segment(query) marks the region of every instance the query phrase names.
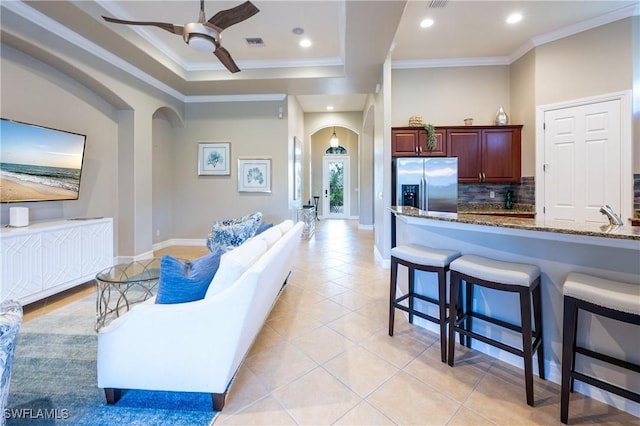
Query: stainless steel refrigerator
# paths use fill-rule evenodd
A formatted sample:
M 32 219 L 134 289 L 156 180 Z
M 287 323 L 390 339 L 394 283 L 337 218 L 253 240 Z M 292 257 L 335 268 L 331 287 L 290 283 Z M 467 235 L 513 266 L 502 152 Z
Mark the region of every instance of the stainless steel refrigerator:
M 412 206 L 426 211 L 449 212 L 457 212 L 458 186 L 458 163 L 456 157 L 432 157 L 426 158 L 418 157 L 394 158 L 392 172 L 395 206 Z

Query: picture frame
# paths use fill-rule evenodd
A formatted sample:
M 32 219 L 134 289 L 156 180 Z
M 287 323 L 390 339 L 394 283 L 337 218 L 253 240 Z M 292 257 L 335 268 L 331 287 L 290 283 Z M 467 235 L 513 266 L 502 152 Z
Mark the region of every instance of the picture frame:
M 238 192 L 271 192 L 271 158 L 238 158 Z
M 302 198 L 302 141 L 296 136 L 294 136 L 293 151 L 293 162 L 294 166 L 293 169 L 294 173 L 293 182 L 293 199 L 298 200 Z
M 198 144 L 198 175 L 231 175 L 231 163 L 230 142 L 217 142 L 213 143 L 209 142 L 202 142 Z

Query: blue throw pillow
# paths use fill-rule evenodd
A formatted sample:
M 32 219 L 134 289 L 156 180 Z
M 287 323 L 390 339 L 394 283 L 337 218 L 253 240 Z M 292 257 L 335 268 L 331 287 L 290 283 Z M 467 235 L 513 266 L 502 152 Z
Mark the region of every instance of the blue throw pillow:
M 160 275 L 155 304 L 171 304 L 188 302 L 203 299 L 210 283 L 218 269 L 221 257 L 224 252 L 221 250 L 217 250 L 192 262 L 184 262 L 169 255 L 162 256 L 161 262 Z
M 273 227 L 273 223 L 266 222 L 262 222 L 258 228 L 255 234 L 256 235 L 258 235 L 270 228 Z

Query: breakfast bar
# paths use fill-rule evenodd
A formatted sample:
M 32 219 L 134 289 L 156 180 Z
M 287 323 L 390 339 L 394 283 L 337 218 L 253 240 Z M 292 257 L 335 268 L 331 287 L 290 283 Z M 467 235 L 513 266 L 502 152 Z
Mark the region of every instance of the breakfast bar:
M 543 337 L 545 350 L 544 363 L 547 379 L 560 384 L 561 377 L 563 301 L 563 282 L 569 272 L 579 272 L 607 279 L 636 284 L 640 293 L 640 227 L 627 225 L 617 226 L 602 224 L 549 221 L 511 216 L 468 213 L 438 213 L 405 206 L 394 206 L 389 209 L 395 216 L 395 239 L 397 244 L 416 244 L 439 249 L 456 250 L 463 254 L 474 254 L 503 261 L 533 264 L 541 269 Z M 637 328 L 612 320 L 586 314 L 580 316 L 578 341 L 596 350 L 605 348 L 614 355 L 636 363 L 640 362 L 640 341 Z M 518 302 L 509 295 L 498 294 L 489 289 L 480 289 L 474 294 L 473 303 L 476 310 L 490 309 L 491 316 L 514 322 L 519 322 Z M 635 392 L 640 392 L 640 375 L 578 359 L 577 363 L 587 370 L 596 370 L 603 378 Z M 640 413 L 639 405 L 576 381 L 575 390 L 630 412 Z M 515 365 L 522 366 L 522 360 L 509 353 L 474 340 L 472 348 Z M 477 325 L 483 332 L 507 343 L 518 345 L 518 338 L 508 331 L 496 330 L 478 320 Z M 434 277 L 418 272 L 416 278 L 416 291 L 423 291 L 427 294 L 437 287 L 430 281 Z M 415 322 L 437 333 L 439 329 L 428 322 Z M 406 283 L 399 283 L 400 292 L 406 290 Z

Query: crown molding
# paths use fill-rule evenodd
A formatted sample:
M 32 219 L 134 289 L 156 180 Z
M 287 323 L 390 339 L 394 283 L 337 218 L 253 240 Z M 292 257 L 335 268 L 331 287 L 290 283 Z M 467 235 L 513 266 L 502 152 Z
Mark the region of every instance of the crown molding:
M 276 94 L 256 94 L 234 95 L 221 95 L 199 96 L 187 96 L 183 99 L 185 103 L 211 103 L 234 102 L 254 102 L 277 101 L 283 101 L 287 95 L 275 93 Z
M 392 69 L 432 68 L 453 67 L 485 66 L 508 65 L 510 64 L 510 57 L 471 57 L 469 58 L 455 58 L 439 59 L 417 60 L 404 60 L 392 61 Z
M 532 38 L 532 42 L 535 47 L 557 40 L 585 31 L 614 22 L 622 19 L 640 14 L 640 4 L 633 4 L 609 13 L 578 23 L 566 27 L 559 30 L 536 37 Z

